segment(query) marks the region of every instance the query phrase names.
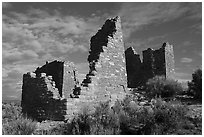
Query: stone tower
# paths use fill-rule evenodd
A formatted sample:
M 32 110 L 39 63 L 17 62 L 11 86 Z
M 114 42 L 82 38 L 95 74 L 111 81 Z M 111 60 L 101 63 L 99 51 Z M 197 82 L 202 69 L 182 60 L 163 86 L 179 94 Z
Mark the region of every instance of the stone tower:
M 173 46 L 166 42 L 167 43 L 163 43 L 162 47 L 156 50 L 149 48 L 148 49 L 143 51 L 143 61 L 141 62 L 138 54 L 135 53 L 132 47 L 128 48 L 125 52 L 126 56 L 126 62 L 128 83 L 128 87 L 133 88 L 137 87 L 146 83 L 148 79 L 152 78 L 157 75 L 160 76 L 165 76 L 165 78 L 170 79 L 174 79 L 175 72 L 174 67 L 175 69 L 174 62 L 174 57 Z
M 112 100 L 113 103 L 116 99 L 122 99 L 125 95 L 127 84 L 125 56 L 123 38 L 121 26 L 121 22 L 120 17 L 116 17 L 114 18 L 108 19 L 102 27 L 91 39 L 90 49 L 88 59 L 89 65 L 90 71 L 89 69 L 89 74 L 87 74 L 86 78 L 83 82 L 85 86 L 93 87 L 92 91 L 96 96 L 96 100 L 99 101 L 103 101 Z
M 153 77 L 157 75 L 160 76 L 164 76 L 168 79 L 174 79 L 175 70 L 173 69 L 175 68 L 174 63 L 174 57 L 173 46 L 166 42 L 167 43 L 163 43 L 162 47 L 156 50 L 150 49 L 150 48 L 144 51 L 143 52 L 143 69 L 145 74 L 144 74 L 145 79 L 148 79 Z

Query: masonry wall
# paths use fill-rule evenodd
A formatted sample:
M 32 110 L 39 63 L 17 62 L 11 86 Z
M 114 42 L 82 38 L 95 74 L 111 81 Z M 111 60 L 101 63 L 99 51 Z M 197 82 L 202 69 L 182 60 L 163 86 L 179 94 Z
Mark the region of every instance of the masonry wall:
M 165 52 L 165 59 L 166 65 L 165 63 L 166 67 L 165 65 L 166 71 L 166 78 L 170 79 L 174 79 L 175 77 L 175 65 L 174 56 L 173 45 L 171 45 L 168 43 L 164 43 L 163 45 Z
M 127 75 L 128 87 L 131 88 L 136 87 L 142 84 L 141 81 L 142 74 L 141 73 L 142 62 L 141 62 L 139 54 L 137 54 L 133 47 L 129 47 L 125 52 L 126 64 Z
M 71 99 L 71 93 L 72 95 L 76 86 L 79 86 L 78 80 L 77 78 L 78 74 L 75 66 L 74 63 L 66 61 L 67 62 L 59 61 L 56 60 L 52 62 L 46 62 L 46 64 L 41 67 L 37 68 L 35 72 L 33 73 L 28 73 L 23 75 L 22 97 L 22 101 L 21 104 L 23 109 L 23 113 L 39 121 L 46 120 L 64 120 L 67 115 L 71 112 L 67 110 L 72 109 L 69 104 L 77 100 Z M 77 108 L 80 110 L 80 107 Z
M 46 62 L 46 64 L 39 68 L 39 67 L 37 68 L 35 72 L 37 76 L 38 75 L 42 73 L 46 73 L 46 75 L 51 75 L 56 84 L 57 89 L 58 87 L 59 93 L 62 97 L 63 80 L 64 62 L 55 60 L 55 61 L 48 63 L 50 62 Z
M 155 68 L 154 59 L 155 61 L 154 56 L 153 54 L 154 50 L 150 48 L 147 48 L 149 49 L 143 51 L 143 63 L 141 71 L 142 70 L 141 72 L 143 76 L 143 83 L 145 83 L 147 79 L 151 78 L 155 76 L 155 70 L 154 72 Z
M 66 62 L 64 63 L 63 76 L 63 83 L 62 96 L 65 98 L 70 98 L 70 94 L 72 94 L 74 89 L 77 84 L 79 84 L 78 81 L 78 73 L 74 64 L 75 63 L 70 62 Z
M 173 46 L 166 42 L 167 43 L 163 43 L 162 47 L 156 50 L 149 48 L 148 49 L 143 51 L 143 60 L 144 61 L 140 62 L 139 55 L 136 55 L 132 50 L 132 48 L 128 48 L 125 53 L 126 53 L 126 62 L 128 83 L 128 87 L 133 88 L 143 85 L 147 82 L 148 79 L 152 78 L 157 75 L 160 76 L 164 76 L 168 79 L 174 79 L 175 70 L 173 69 L 175 68 L 174 63 L 174 59 Z
M 104 101 L 111 100 L 111 102 L 113 102 L 117 99 L 122 99 L 125 95 L 126 90 L 127 86 L 127 79 L 125 59 L 124 48 L 123 37 L 121 27 L 121 22 L 119 17 L 114 17 L 116 18 L 108 19 L 100 30 L 91 38 L 90 51 L 88 58 L 90 69 L 89 73 L 86 80 L 83 80 L 85 84 L 88 80 L 88 85 L 90 88 L 90 90 L 86 92 L 94 92 L 95 100 L 94 102 Z
M 161 49 L 156 50 L 153 52 L 154 60 L 154 76 L 158 75 L 159 76 L 166 76 L 166 66 L 165 55 L 165 51 L 164 47 L 159 48 Z
M 66 112 L 66 100 L 61 98 L 59 92 L 59 90 L 55 87 L 55 83 L 52 78 L 52 76 L 48 76 L 47 77 L 45 73 L 38 73 L 38 76 L 34 73 L 28 73 L 23 75 L 22 97 L 22 99 L 21 104 L 23 113 L 27 115 L 25 116 L 31 117 L 39 121 L 46 120 L 62 120 L 65 118 Z

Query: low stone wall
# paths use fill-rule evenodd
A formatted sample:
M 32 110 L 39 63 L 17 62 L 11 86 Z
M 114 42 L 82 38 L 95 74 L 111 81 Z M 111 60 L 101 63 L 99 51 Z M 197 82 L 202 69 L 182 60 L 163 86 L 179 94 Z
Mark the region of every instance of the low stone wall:
M 60 95 L 55 83 L 52 78 L 52 76 L 48 76 L 47 77 L 45 73 L 40 73 L 37 77 L 35 73 L 28 73 L 23 75 L 22 100 L 21 102 L 22 108 L 23 113 L 27 115 L 29 117 L 31 117 L 39 121 L 46 120 L 64 120 L 64 116 L 66 115 L 66 108 L 67 110 L 66 104 L 66 100 L 60 97 Z

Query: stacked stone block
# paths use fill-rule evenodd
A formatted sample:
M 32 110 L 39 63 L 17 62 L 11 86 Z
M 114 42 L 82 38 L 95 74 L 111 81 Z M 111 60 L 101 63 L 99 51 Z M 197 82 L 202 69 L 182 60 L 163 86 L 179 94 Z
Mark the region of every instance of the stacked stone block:
M 155 72 L 154 69 L 155 71 L 155 66 L 154 61 L 155 63 L 154 53 L 153 55 L 154 50 L 150 48 L 147 48 L 149 49 L 143 51 L 143 62 L 142 69 L 140 69 L 144 71 L 142 72 L 143 76 L 143 82 L 147 81 L 146 80 L 155 76 Z
M 165 75 L 166 71 L 166 67 L 165 64 L 166 66 L 165 55 L 165 51 L 163 47 L 159 49 L 154 51 L 153 53 L 154 59 L 154 71 L 153 69 L 154 73 L 154 77 L 156 75 L 161 75 L 159 76 L 164 75 Z
M 33 73 L 28 73 L 23 75 L 22 97 L 22 101 L 21 103 L 23 111 L 23 113 L 30 117 L 31 117 L 40 121 L 49 119 L 54 120 L 64 120 L 66 115 L 67 115 L 67 110 L 69 110 L 67 103 L 67 99 L 70 98 L 70 95 L 73 94 L 74 90 L 79 84 L 77 78 L 77 72 L 75 67 L 73 63 L 69 62 L 57 61 L 56 60 L 52 62 L 46 62 L 46 64 L 41 67 L 36 69 L 37 70 Z
M 63 81 L 62 96 L 67 99 L 68 98 L 70 98 L 70 95 L 74 93 L 73 92 L 77 85 L 78 86 L 79 86 L 79 82 L 77 78 L 78 78 L 78 71 L 77 71 L 75 66 L 74 63 L 70 62 L 66 62 L 64 63 L 63 76 Z
M 125 52 L 126 62 L 127 75 L 128 87 L 130 88 L 141 85 L 141 81 L 140 81 L 142 74 L 141 76 L 141 71 L 142 63 L 140 59 L 140 55 L 137 53 L 136 52 L 133 47 L 129 47 Z
M 37 75 L 34 73 L 28 73 L 23 75 L 22 100 L 21 102 L 22 108 L 23 113 L 27 115 L 29 117 L 31 117 L 39 121 L 50 119 L 51 120 L 63 120 L 65 115 L 66 115 L 66 100 L 62 99 L 60 96 L 58 88 L 55 87 L 55 83 L 52 78 L 52 76 L 48 76 L 47 77 L 45 73 L 40 73 Z
M 42 73 L 46 73 L 46 75 L 51 75 L 56 84 L 57 89 L 58 87 L 59 93 L 62 96 L 63 79 L 63 77 L 64 62 L 63 61 L 59 61 L 55 60 L 55 61 L 48 63 L 50 62 L 46 62 L 46 64 L 39 68 L 39 67 L 37 68 L 35 72 L 36 74 L 37 75 L 38 75 Z

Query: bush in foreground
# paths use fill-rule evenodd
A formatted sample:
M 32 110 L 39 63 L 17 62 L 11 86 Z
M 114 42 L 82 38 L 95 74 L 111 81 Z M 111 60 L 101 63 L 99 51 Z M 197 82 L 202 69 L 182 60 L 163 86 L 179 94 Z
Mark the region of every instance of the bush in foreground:
M 192 81 L 188 83 L 189 91 L 194 97 L 196 99 L 202 101 L 202 71 L 201 69 L 197 69 L 192 75 Z
M 22 110 L 20 106 L 15 105 L 14 103 L 8 104 L 9 103 L 6 103 L 2 104 L 2 118 L 3 122 L 6 122 L 16 120 L 20 117 L 21 117 L 22 114 L 21 111 Z
M 86 107 L 84 109 L 81 114 L 80 114 L 74 118 L 71 122 L 71 124 L 70 134 L 79 135 L 86 135 L 90 134 L 95 135 L 112 135 L 119 134 L 119 126 L 117 114 L 116 116 L 111 108 L 110 110 L 109 102 L 104 102 L 106 103 L 101 103 L 97 108 L 96 106 L 95 112 L 92 114 L 90 114 Z
M 36 126 L 36 122 L 33 121 L 29 119 L 25 118 L 17 118 L 19 119 L 6 123 L 3 124 L 3 128 L 1 129 L 3 129 L 2 133 L 6 135 L 29 135 L 33 134 L 34 130 L 35 132 Z
M 72 122 L 72 127 L 74 127 L 71 134 L 82 134 L 105 135 L 114 135 L 118 134 L 129 135 L 155 135 L 173 134 L 186 125 L 187 118 L 185 117 L 187 111 L 184 106 L 180 105 L 179 103 L 173 104 L 170 102 L 166 102 L 161 99 L 155 99 L 152 104 L 152 107 L 138 106 L 138 107 L 128 104 L 133 101 L 125 99 L 123 103 L 118 101 L 111 109 L 107 102 L 102 104 L 97 108 L 95 113 L 91 115 L 92 114 L 82 114 L 76 117 Z
M 3 104 L 2 107 L 2 133 L 5 135 L 28 135 L 33 134 L 33 133 L 36 128 L 36 122 L 32 121 L 34 120 L 28 119 L 23 117 L 21 111 L 21 107 L 14 104 Z
M 174 80 L 168 79 L 164 78 L 166 77 L 161 76 L 157 76 L 153 78 L 148 80 L 147 84 L 146 82 L 146 87 L 145 87 L 147 94 L 148 97 L 151 98 L 160 98 L 158 97 L 165 98 L 169 98 L 167 99 L 173 98 L 179 93 L 181 93 L 183 89 L 182 88 L 181 84 Z

